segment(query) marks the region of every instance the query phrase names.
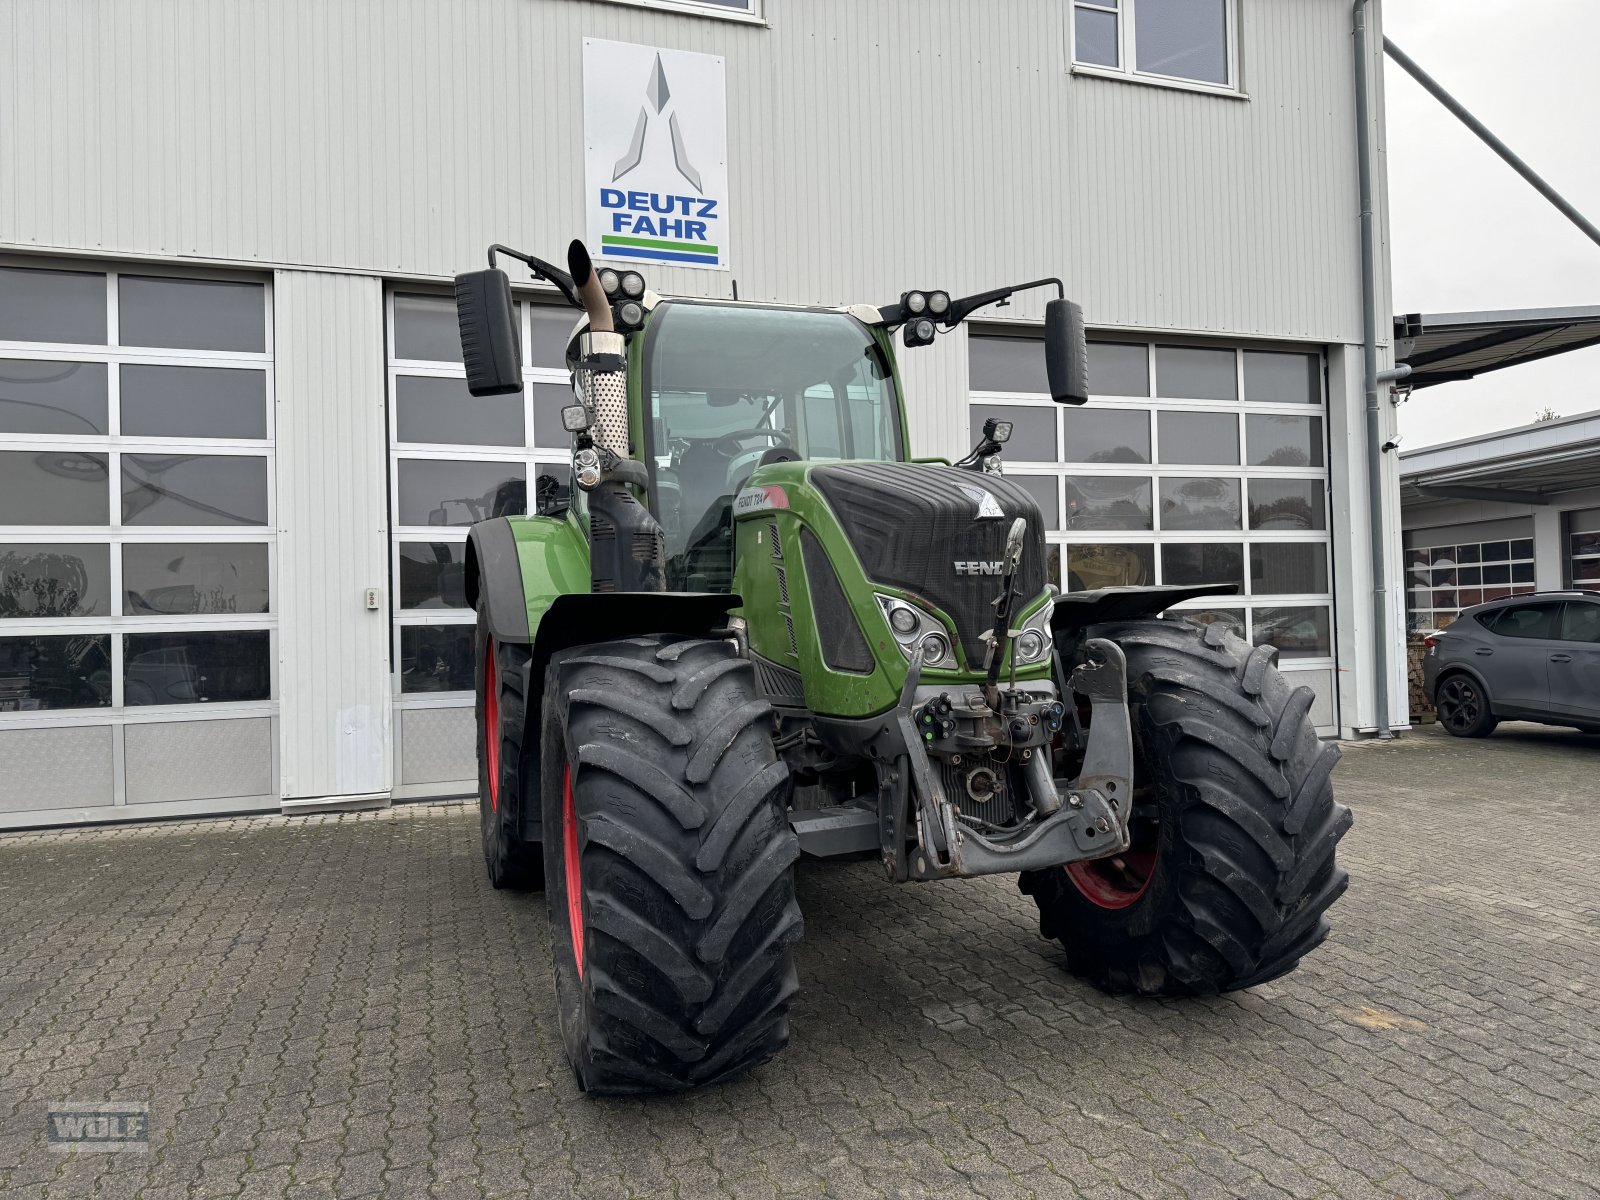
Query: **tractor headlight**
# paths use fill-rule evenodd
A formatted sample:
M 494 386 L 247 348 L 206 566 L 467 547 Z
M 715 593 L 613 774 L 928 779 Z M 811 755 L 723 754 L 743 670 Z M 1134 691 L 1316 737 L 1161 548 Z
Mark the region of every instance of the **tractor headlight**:
M 635 299 L 641 298 L 645 291 L 645 281 L 640 273 L 633 271 L 629 271 L 622 274 L 620 284 L 623 295 Z
M 917 291 L 906 293 L 904 304 L 907 311 L 914 315 L 919 315 L 926 311 L 928 306 L 928 298 L 924 293 Z
M 1050 619 L 1056 609 L 1055 600 L 1046 600 L 1045 605 L 1026 621 L 1022 622 L 1022 628 L 1016 631 L 1016 639 L 1011 645 L 1011 659 L 1018 667 L 1025 667 L 1050 657 L 1054 644 L 1050 634 Z
M 638 301 L 630 300 L 617 306 L 615 315 L 619 326 L 623 332 L 630 332 L 639 329 L 644 324 L 645 314 L 643 306 Z
M 1050 622 L 1053 614 L 1054 601 L 1048 601 L 1028 619 L 1016 633 L 1013 645 L 1013 661 L 1016 666 L 1030 665 L 1044 660 L 1052 653 L 1053 645 Z
M 620 285 L 620 275 L 614 270 L 607 268 L 599 271 L 599 281 L 603 291 L 608 297 L 614 297 L 618 292 Z
M 942 316 L 950 308 L 950 298 L 947 292 L 941 290 L 930 293 L 928 297 L 928 308 L 931 313 L 937 316 Z
M 919 645 L 923 648 L 923 668 L 953 669 L 957 666 L 949 631 L 944 622 L 916 605 L 901 599 L 875 593 L 875 598 L 894 638 L 903 655 L 909 660 Z

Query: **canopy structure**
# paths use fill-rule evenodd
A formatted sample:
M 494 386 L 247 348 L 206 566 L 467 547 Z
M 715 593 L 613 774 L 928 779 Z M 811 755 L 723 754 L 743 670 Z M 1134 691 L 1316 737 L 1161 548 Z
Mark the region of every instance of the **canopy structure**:
M 1508 310 L 1472 313 L 1408 314 L 1394 317 L 1395 362 L 1412 368 L 1404 383 L 1415 388 L 1471 378 L 1480 374 L 1595 345 L 1600 345 L 1600 305 L 1562 308 Z
M 1600 484 L 1600 409 L 1505 431 L 1414 450 L 1401 456 L 1401 496 L 1407 504 L 1440 500 L 1493 500 L 1548 506 L 1552 494 Z

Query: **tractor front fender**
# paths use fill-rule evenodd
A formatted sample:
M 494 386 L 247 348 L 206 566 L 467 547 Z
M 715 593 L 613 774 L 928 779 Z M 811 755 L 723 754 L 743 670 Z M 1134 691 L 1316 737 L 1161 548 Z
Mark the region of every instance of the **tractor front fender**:
M 1056 599 L 1051 622 L 1053 635 L 1058 643 L 1069 643 L 1082 631 L 1090 626 L 1155 616 L 1178 602 L 1208 595 L 1231 595 L 1240 591 L 1236 584 L 1189 586 L 1114 586 L 1088 591 L 1064 593 Z
M 663 634 L 704 637 L 726 624 L 729 610 L 741 604 L 740 595 L 727 593 L 632 592 L 594 593 L 586 592 L 556 596 L 544 611 L 534 631 L 531 688 L 539 691 L 549 658 L 563 649 L 638 635 Z

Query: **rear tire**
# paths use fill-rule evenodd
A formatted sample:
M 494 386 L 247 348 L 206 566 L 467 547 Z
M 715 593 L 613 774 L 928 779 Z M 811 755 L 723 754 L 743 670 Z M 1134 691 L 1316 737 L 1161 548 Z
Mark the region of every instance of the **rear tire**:
M 540 843 L 523 839 L 521 814 L 525 803 L 537 804 L 537 747 L 527 735 L 526 696 L 531 647 L 497 642 L 488 629 L 483 607 L 479 607 L 476 630 L 476 716 L 481 841 L 488 878 L 495 889 L 539 890 L 544 884 L 544 861 Z
M 725 641 L 650 636 L 581 647 L 555 655 L 546 674 L 541 749 L 547 891 L 560 1026 L 567 1054 L 583 1091 L 600 1094 L 679 1090 L 716 1082 L 768 1060 L 788 1042 L 788 1005 L 799 988 L 790 950 L 803 931 L 792 875 L 799 848 L 786 816 L 791 777 L 773 748 L 771 710 L 755 689 L 751 666 Z
M 1324 912 L 1346 888 L 1349 876 L 1335 861 L 1335 845 L 1351 824 L 1350 811 L 1333 799 L 1330 774 L 1339 752 L 1319 739 L 1308 716 L 1314 696 L 1308 687 L 1292 687 L 1274 667 L 1275 650 L 1251 646 L 1216 624 L 1204 627 L 1180 620 L 1140 620 L 1094 629 L 1117 643 L 1127 656 L 1136 765 L 1132 849 L 1111 859 L 1024 873 L 1018 885 L 1039 904 L 1041 935 L 1062 941 L 1069 970 L 1107 992 L 1153 995 L 1200 995 L 1246 988 L 1284 975 L 1330 931 Z
M 1489 736 L 1498 725 L 1487 690 L 1465 673 L 1448 674 L 1440 681 L 1435 694 L 1435 705 L 1440 724 L 1453 736 L 1465 738 L 1480 738 Z

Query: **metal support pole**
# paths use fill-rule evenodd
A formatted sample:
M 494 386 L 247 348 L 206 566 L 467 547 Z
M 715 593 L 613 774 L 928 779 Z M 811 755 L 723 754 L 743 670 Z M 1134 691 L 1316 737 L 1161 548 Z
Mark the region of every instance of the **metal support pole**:
M 1392 41 L 1385 36 L 1384 49 L 1399 65 L 1564 215 L 1596 244 L 1600 246 L 1600 229 L 1579 211 Z
M 1369 534 L 1371 558 L 1374 686 L 1377 734 L 1382 739 L 1391 739 L 1388 666 L 1388 633 L 1383 506 L 1383 457 L 1378 383 L 1374 213 L 1371 136 L 1368 88 L 1367 0 L 1354 0 L 1352 11 L 1359 182 L 1363 350 L 1363 377 L 1366 411 Z

